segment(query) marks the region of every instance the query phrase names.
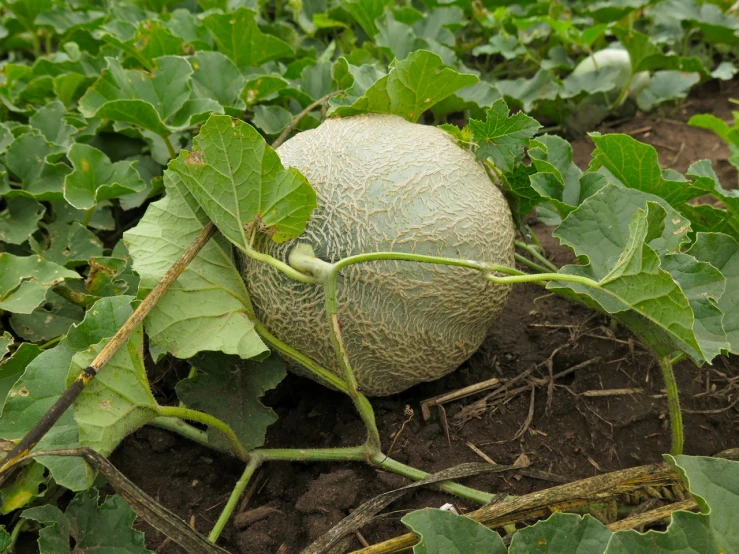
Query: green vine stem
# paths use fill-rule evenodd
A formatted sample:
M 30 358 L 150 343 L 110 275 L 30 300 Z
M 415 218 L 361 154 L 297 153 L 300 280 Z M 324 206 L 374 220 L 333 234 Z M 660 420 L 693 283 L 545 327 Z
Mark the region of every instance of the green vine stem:
M 373 463 L 378 466 L 388 471 L 405 476 L 416 482 L 431 475 L 425 472 L 401 463 L 388 457 L 383 454 L 380 454 L 373 457 Z M 437 484 L 438 488 L 444 491 L 457 496 L 480 504 L 485 505 L 492 501 L 494 495 L 486 492 L 481 491 L 449 481 Z
M 370 462 L 370 454 L 367 446 L 363 445 L 356 447 L 348 447 L 319 449 L 258 449 L 252 452 L 253 455 L 258 455 L 263 461 L 290 461 L 303 462 L 326 461 L 359 461 Z
M 364 397 L 360 392 L 343 340 L 337 304 L 337 279 L 341 267 L 336 263 L 329 276 L 323 284 L 326 309 L 331 342 L 336 354 L 338 364 L 342 371 L 349 395 L 354 403 L 359 414 L 367 429 L 368 435 L 366 444 L 372 454 L 379 453 L 381 449 L 381 442 L 375 419 L 374 412 L 370 403 L 362 401 Z
M 180 435 L 187 439 L 206 447 L 214 450 L 229 453 L 230 449 L 213 443 L 208 440 L 207 433 L 195 427 L 176 417 L 158 417 L 149 422 L 151 426 L 170 431 Z
M 166 417 L 174 417 L 186 420 L 194 421 L 214 428 L 223 433 L 231 445 L 236 455 L 244 461 L 248 461 L 251 456 L 238 439 L 233 431 L 226 423 L 215 417 L 205 413 L 190 409 L 176 406 L 157 406 L 156 411 L 159 416 Z
M 549 269 L 542 266 L 517 253 L 513 255 L 515 256 L 515 261 L 531 269 L 540 273 L 546 273 L 550 271 Z
M 253 453 L 251 458 L 247 464 L 244 472 L 241 477 L 237 482 L 225 506 L 208 537 L 211 542 L 216 543 L 219 537 L 229 520 L 239 500 L 247 486 L 251 478 L 262 463 L 261 457 Z
M 677 384 L 673 370 L 673 360 L 665 356 L 660 356 L 659 361 L 666 387 L 666 391 L 672 434 L 672 442 L 671 455 L 679 455 L 683 453 L 684 440 L 683 425 Z
M 524 242 L 520 241 L 515 241 L 515 246 L 520 249 L 528 253 L 532 256 L 551 271 L 558 272 L 559 268 L 551 262 L 544 256 L 540 253 L 538 248 L 534 245 L 528 244 Z
M 268 254 L 262 253 L 254 249 L 247 245 L 236 245 L 241 250 L 248 256 L 253 259 L 270 265 L 297 281 L 310 284 L 320 284 L 319 280 L 312 276 L 297 270 L 289 265 L 275 258 Z
M 170 140 L 169 136 L 165 135 L 160 135 L 167 149 L 170 159 L 173 159 L 177 157 L 177 153 L 176 153 L 171 141 Z

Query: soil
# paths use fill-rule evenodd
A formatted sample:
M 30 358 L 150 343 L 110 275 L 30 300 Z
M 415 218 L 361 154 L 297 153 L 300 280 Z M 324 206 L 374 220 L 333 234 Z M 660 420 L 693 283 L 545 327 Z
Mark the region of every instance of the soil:
M 607 318 L 559 298 L 545 295 L 537 285 L 521 285 L 514 287 L 507 308 L 476 355 L 450 376 L 391 397 L 372 399 L 385 451 L 392 445 L 393 458 L 431 473 L 466 462 L 482 462 L 474 447 L 501 465 L 528 458 L 531 467 L 552 474 L 550 479 L 536 479 L 511 473 L 466 478 L 467 485 L 493 492 L 521 494 L 556 485 L 558 475 L 569 481 L 623 468 L 660 461 L 670 447 L 671 440 L 661 374 L 651 358 L 623 328 L 611 329 Z M 269 463 L 257 472 L 257 486 L 246 508 L 269 507 L 262 519 L 241 530 L 229 523 L 218 543 L 231 552 L 245 554 L 298 553 L 364 501 L 408 482 L 404 478 L 355 463 Z M 112 462 L 137 485 L 206 535 L 215 522 L 243 468 L 242 464 L 161 430 L 146 428 L 129 437 L 111 457 Z M 691 114 L 711 112 L 725 119 L 731 119 L 729 98 L 739 93 L 739 82 L 705 85 L 680 106 L 626 121 L 602 124 L 599 132 L 626 132 L 657 147 L 662 165 L 684 172 L 692 161 L 710 158 L 725 187 L 736 188 L 737 175 L 727 161 L 728 149 L 716 135 L 685 125 Z M 279 421 L 268 430 L 266 447 L 328 447 L 358 445 L 364 440 L 364 429 L 347 398 L 298 376 L 290 375 L 263 400 L 279 414 Z M 739 358 L 721 358 L 711 367 L 697 368 L 684 361 L 675 367 L 683 402 L 687 454 L 710 455 L 737 445 L 739 411 L 732 404 L 739 392 L 729 379 L 739 377 Z M 505 404 L 481 409 L 461 426 L 458 421 L 485 392 L 445 405 L 451 434 L 445 434 L 435 409 L 429 422 L 422 419 L 420 401 L 492 378 L 511 379 L 530 369 L 533 377 L 548 377 L 547 359 L 554 373 L 591 361 L 557 382 L 550 395 L 544 386 L 509 398 Z M 362 537 L 372 545 L 406 531 L 399 518 L 412 509 L 453 503 L 461 512 L 474 508 L 473 504 L 435 491 L 419 489 L 391 505 L 385 513 L 361 530 Z M 166 360 L 151 372 L 161 400 L 174 401 L 173 384 L 188 372 L 185 365 Z M 570 254 L 552 239 L 549 228 L 535 224 L 534 229 L 551 259 L 559 266 L 572 260 Z M 164 554 L 185 552 L 140 521 L 136 525 L 146 533 L 148 547 Z M 574 140 L 576 164 L 586 168 L 593 144 L 585 137 Z M 609 396 L 583 396 L 583 392 L 633 388 L 637 391 Z M 363 547 L 358 537 L 349 550 Z M 529 417 L 533 393 L 533 414 Z

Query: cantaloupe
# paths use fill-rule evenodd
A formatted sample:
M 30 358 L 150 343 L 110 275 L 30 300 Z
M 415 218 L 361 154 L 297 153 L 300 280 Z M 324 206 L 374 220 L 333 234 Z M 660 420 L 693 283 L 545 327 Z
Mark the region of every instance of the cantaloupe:
M 396 116 L 375 114 L 329 119 L 315 129 L 298 134 L 277 149 L 283 165 L 298 168 L 315 189 L 319 202 L 302 237 L 279 245 L 265 237 L 256 244 L 256 248 L 286 262 L 297 243 L 309 243 L 319 258 L 331 262 L 353 254 L 390 251 L 459 258 L 514 266 L 514 226 L 507 202 L 471 152 L 461 149 L 447 133 L 430 126 L 414 124 Z M 474 270 L 401 261 L 377 261 L 350 266 L 342 271 L 338 284 L 338 308 L 344 341 L 361 391 L 368 395 L 386 395 L 399 392 L 418 383 L 434 380 L 458 368 L 479 346 L 504 307 L 510 288 L 491 284 Z M 243 260 L 243 275 L 259 318 L 273 334 L 341 376 L 330 341 L 322 287 L 297 282 L 270 266 L 247 258 Z

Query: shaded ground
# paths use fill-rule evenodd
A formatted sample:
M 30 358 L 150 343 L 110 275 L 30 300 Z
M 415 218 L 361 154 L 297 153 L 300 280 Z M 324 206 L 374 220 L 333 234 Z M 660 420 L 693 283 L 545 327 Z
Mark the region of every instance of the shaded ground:
M 670 434 L 659 369 L 624 329 L 611 330 L 607 319 L 556 297 L 544 296 L 540 287 L 527 285 L 515 287 L 507 309 L 478 353 L 455 373 L 436 382 L 418 386 L 402 394 L 373 401 L 385 451 L 406 422 L 391 451 L 394 458 L 432 473 L 465 462 L 481 462 L 477 449 L 499 464 L 528 459 L 534 468 L 573 480 L 617 469 L 659 461 L 670 446 Z M 229 525 L 219 543 L 230 551 L 246 554 L 297 553 L 365 500 L 406 483 L 405 479 L 356 464 L 309 464 L 270 463 L 261 469 L 246 510 L 268 505 L 276 511 L 243 530 Z M 158 429 L 145 429 L 128 438 L 112 457 L 113 463 L 144 490 L 207 534 L 243 469 L 241 464 Z M 736 174 L 727 162 L 728 148 L 712 134 L 684 124 L 693 113 L 711 112 L 728 120 L 732 114 L 728 98 L 738 93 L 736 83 L 705 86 L 680 107 L 623 122 L 601 126 L 600 132 L 624 132 L 657 146 L 662 164 L 684 172 L 690 163 L 702 158 L 710 158 L 726 187 L 736 187 Z M 279 413 L 280 421 L 268 432 L 267 447 L 325 447 L 357 445 L 365 438 L 362 426 L 347 398 L 291 374 L 266 400 Z M 686 454 L 709 455 L 736 445 L 739 411 L 730 405 L 739 395 L 739 362 L 721 358 L 712 368 L 697 369 L 684 362 L 676 370 L 685 412 Z M 476 404 L 487 392 L 446 405 L 450 433 L 447 437 L 434 410 L 431 421 L 422 421 L 420 401 L 491 378 L 510 379 L 530 370 L 529 378 L 544 379 L 549 375 L 548 358 L 554 374 L 584 363 L 581 368 L 558 380 L 549 394 L 546 386 L 533 386 L 496 404 Z M 474 506 L 434 491 L 420 490 L 391 505 L 390 513 L 362 529 L 362 537 L 372 544 L 406 531 L 399 520 L 408 510 L 452 502 L 462 511 Z M 471 477 L 466 484 L 489 491 L 522 494 L 557 483 L 509 474 Z M 157 391 L 172 400 L 172 386 L 187 370 L 164 361 L 153 373 Z M 534 229 L 557 265 L 568 262 L 569 252 L 559 247 L 543 226 Z M 165 554 L 183 552 L 144 524 L 149 548 Z M 577 164 L 587 166 L 592 145 L 586 137 L 574 141 Z M 592 391 L 636 389 L 607 396 L 590 396 Z M 415 413 L 408 422 L 407 406 Z M 359 537 L 352 546 L 361 548 Z

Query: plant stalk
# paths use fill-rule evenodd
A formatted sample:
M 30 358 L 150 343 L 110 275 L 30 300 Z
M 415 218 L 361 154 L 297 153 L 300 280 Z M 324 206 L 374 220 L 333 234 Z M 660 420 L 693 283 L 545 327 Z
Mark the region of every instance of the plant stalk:
M 546 273 L 550 271 L 548 269 L 532 261 L 517 253 L 514 254 L 515 261 L 531 269 L 540 273 Z
M 225 506 L 208 537 L 211 542 L 216 543 L 219 537 L 229 520 L 239 500 L 247 486 L 251 478 L 262 462 L 261 456 L 256 455 L 252 455 L 241 477 L 237 482 Z
M 534 246 L 521 241 L 515 241 L 515 246 L 527 252 L 537 260 L 543 265 L 547 267 L 551 271 L 558 272 L 559 268 L 551 262 L 544 256 L 540 253 L 538 248 Z
M 164 135 L 160 135 L 167 149 L 170 159 L 174 159 L 177 157 L 177 153 L 175 151 L 171 141 L 170 140 L 169 136 Z
M 376 455 L 373 459 L 374 464 L 388 471 L 405 476 L 416 482 L 429 476 L 430 474 L 397 461 L 382 454 Z M 481 491 L 456 483 L 449 481 L 437 484 L 439 489 L 459 497 L 484 505 L 490 503 L 494 496 L 493 494 Z
M 682 415 L 679 399 L 679 394 L 677 384 L 673 370 L 673 361 L 669 357 L 661 356 L 659 362 L 666 387 L 666 391 L 672 434 L 672 442 L 671 455 L 682 455 L 684 444 L 684 439 Z
M 156 409 L 158 415 L 162 417 L 174 417 L 197 422 L 213 428 L 224 434 L 231 445 L 236 455 L 242 460 L 247 461 L 250 459 L 249 453 L 240 442 L 231 428 L 224 422 L 217 418 L 206 413 L 191 409 L 177 406 L 158 406 Z
M 343 340 L 341 329 L 341 323 L 338 315 L 337 298 L 337 282 L 338 274 L 341 267 L 336 263 L 324 285 L 325 302 L 331 342 L 336 354 L 338 365 L 342 370 L 344 381 L 347 386 L 347 391 L 368 431 L 368 436 L 366 444 L 372 454 L 379 453 L 381 449 L 381 442 L 372 406 L 360 392 Z
M 252 455 L 258 456 L 264 461 L 285 461 L 304 462 L 327 461 L 369 461 L 369 448 L 365 445 L 355 447 L 351 447 L 316 449 L 259 449 L 252 451 Z
M 210 442 L 206 432 L 199 429 L 176 417 L 167 417 L 161 416 L 152 420 L 149 424 L 155 427 L 173 432 L 182 436 L 196 443 L 208 448 L 227 453 L 231 453 L 231 451 L 219 445 Z

